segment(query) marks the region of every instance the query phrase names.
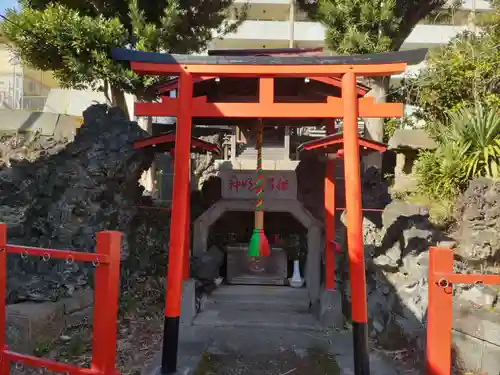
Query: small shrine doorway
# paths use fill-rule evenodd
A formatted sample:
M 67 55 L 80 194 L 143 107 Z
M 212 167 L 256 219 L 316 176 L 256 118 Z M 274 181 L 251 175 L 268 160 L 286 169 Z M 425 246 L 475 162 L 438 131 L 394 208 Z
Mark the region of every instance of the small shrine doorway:
M 264 171 L 264 198 L 266 202 L 266 212 L 279 213 L 287 213 L 306 230 L 306 258 L 303 266 L 310 302 L 314 303 L 319 297 L 321 278 L 321 268 L 322 240 L 323 225 L 297 200 L 297 178 L 294 170 Z M 221 198 L 199 217 L 195 220 L 193 228 L 193 252 L 195 256 L 203 254 L 207 249 L 207 242 L 212 225 L 218 221 L 226 212 L 251 212 L 254 208 L 254 201 L 252 187 L 256 172 L 240 170 L 220 170 L 221 183 Z M 246 277 L 247 283 L 266 284 L 273 280 L 273 284 L 280 284 L 279 279 L 287 276 L 287 258 L 282 244 L 274 240 L 279 233 L 267 233 L 272 247 L 276 250 L 275 255 L 271 252 L 269 267 L 277 272 L 272 274 L 267 273 L 264 277 Z M 246 250 L 247 244 L 234 242 L 227 245 L 228 251 L 228 273 L 240 278 L 240 282 L 244 282 L 238 272 L 247 266 L 246 253 L 241 254 L 242 249 Z

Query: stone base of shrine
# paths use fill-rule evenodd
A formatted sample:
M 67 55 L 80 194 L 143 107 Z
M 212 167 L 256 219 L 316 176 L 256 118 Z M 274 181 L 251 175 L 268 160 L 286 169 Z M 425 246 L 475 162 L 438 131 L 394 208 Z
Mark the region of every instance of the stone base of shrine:
M 208 341 L 207 337 L 200 337 L 199 339 L 185 338 L 180 340 L 178 350 L 178 367 L 175 375 L 194 375 L 202 359 L 208 345 Z M 162 375 L 161 368 L 162 353 L 159 351 L 150 364 L 141 373 L 141 375 Z
M 181 305 L 181 310 L 180 321 L 181 325 L 191 325 L 193 320 L 197 314 L 196 307 L 195 284 L 196 284 L 194 279 L 190 279 L 183 282 L 182 294 Z
M 342 310 L 342 297 L 340 292 L 336 290 L 323 290 L 321 293 L 319 307 L 318 318 L 320 322 L 323 327 L 334 328 L 342 329 L 344 325 L 344 316 Z

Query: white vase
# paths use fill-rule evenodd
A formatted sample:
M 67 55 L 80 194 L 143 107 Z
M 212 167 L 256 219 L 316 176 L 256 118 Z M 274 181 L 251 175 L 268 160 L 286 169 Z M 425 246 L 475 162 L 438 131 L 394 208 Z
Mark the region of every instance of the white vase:
M 290 286 L 295 288 L 299 288 L 303 286 L 304 282 L 304 280 L 301 276 L 300 272 L 299 261 L 295 259 L 294 264 L 293 276 L 290 280 Z

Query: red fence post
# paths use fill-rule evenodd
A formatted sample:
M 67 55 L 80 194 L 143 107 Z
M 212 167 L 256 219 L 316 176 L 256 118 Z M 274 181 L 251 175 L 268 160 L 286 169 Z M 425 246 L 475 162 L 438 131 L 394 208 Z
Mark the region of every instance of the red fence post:
M 97 232 L 96 247 L 96 254 L 107 255 L 109 260 L 109 264 L 96 264 L 94 295 L 93 330 L 92 351 L 92 357 L 91 370 L 97 370 L 102 375 L 113 375 L 117 373 L 116 366 L 116 352 L 117 318 L 118 308 L 120 265 L 120 247 L 121 233 L 116 231 Z
M 0 348 L 1 352 L 0 359 L 0 375 L 7 375 L 10 370 L 10 364 L 4 353 L 6 349 L 5 341 L 6 321 L 6 301 L 7 275 L 6 277 L 7 269 L 7 252 L 6 248 L 7 244 L 7 225 L 3 223 L 0 223 Z
M 451 369 L 452 335 L 452 291 L 453 287 L 449 281 L 439 276 L 439 274 L 447 274 L 453 272 L 453 253 L 451 249 L 437 248 L 431 248 L 429 255 L 428 280 L 428 294 L 427 327 L 426 372 L 427 375 L 450 375 Z

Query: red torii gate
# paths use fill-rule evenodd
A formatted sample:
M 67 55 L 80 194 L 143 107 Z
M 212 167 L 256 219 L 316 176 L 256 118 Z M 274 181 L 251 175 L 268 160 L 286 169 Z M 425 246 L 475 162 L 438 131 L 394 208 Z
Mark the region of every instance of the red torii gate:
M 172 214 L 170 241 L 162 366 L 162 373 L 169 374 L 176 373 L 181 299 L 186 236 L 184 234 L 188 217 L 189 152 L 193 117 L 298 118 L 343 118 L 348 250 L 350 269 L 355 374 L 360 375 L 369 375 L 369 367 L 365 269 L 362 230 L 361 194 L 358 125 L 358 117 L 402 117 L 404 105 L 397 103 L 375 103 L 373 98 L 367 97 L 358 99 L 356 76 L 385 76 L 402 73 L 408 64 L 420 63 L 427 53 L 427 49 L 354 56 L 201 56 L 178 55 L 144 52 L 116 48 L 112 53 L 115 60 L 130 62 L 132 69 L 139 74 L 170 76 L 179 75 L 179 96 L 175 98 L 162 97 L 160 103 L 136 103 L 135 112 L 137 116 L 177 116 L 176 150 Z M 342 80 L 342 98 L 327 97 L 325 103 L 276 103 L 274 99 L 274 77 L 336 77 Z M 257 103 L 211 103 L 204 97 L 193 97 L 193 79 L 201 76 L 246 77 L 259 77 L 259 98 Z
M 175 146 L 176 136 L 174 131 L 169 132 L 139 140 L 133 143 L 133 149 L 152 149 L 156 152 L 169 152 L 174 161 L 175 151 Z M 219 147 L 215 144 L 199 139 L 195 137 L 191 137 L 191 153 L 200 153 L 211 152 L 217 154 L 221 153 Z M 190 234 L 189 227 L 190 221 L 189 217 L 190 209 L 190 199 L 188 198 L 187 201 L 187 206 L 188 218 L 186 221 L 185 236 L 186 234 L 185 247 L 185 253 L 189 255 L 184 259 L 183 272 L 183 280 L 189 280 L 190 248 Z M 189 189 L 188 191 L 188 197 L 189 197 Z
M 335 182 L 335 158 L 343 158 L 344 152 L 343 146 L 344 140 L 343 133 L 339 132 L 319 139 L 310 141 L 302 144 L 298 147 L 298 151 L 314 151 L 327 154 L 329 157 L 326 162 L 326 166 L 324 184 L 324 200 L 325 216 L 324 220 L 325 230 L 325 289 L 330 290 L 335 289 L 335 254 L 338 250 L 335 241 L 335 213 L 337 209 L 335 199 L 335 193 L 336 189 Z M 384 152 L 388 148 L 383 144 L 359 136 L 359 144 L 360 154 L 372 152 Z M 330 120 L 327 125 L 327 132 L 332 134 L 335 128 L 334 121 Z

